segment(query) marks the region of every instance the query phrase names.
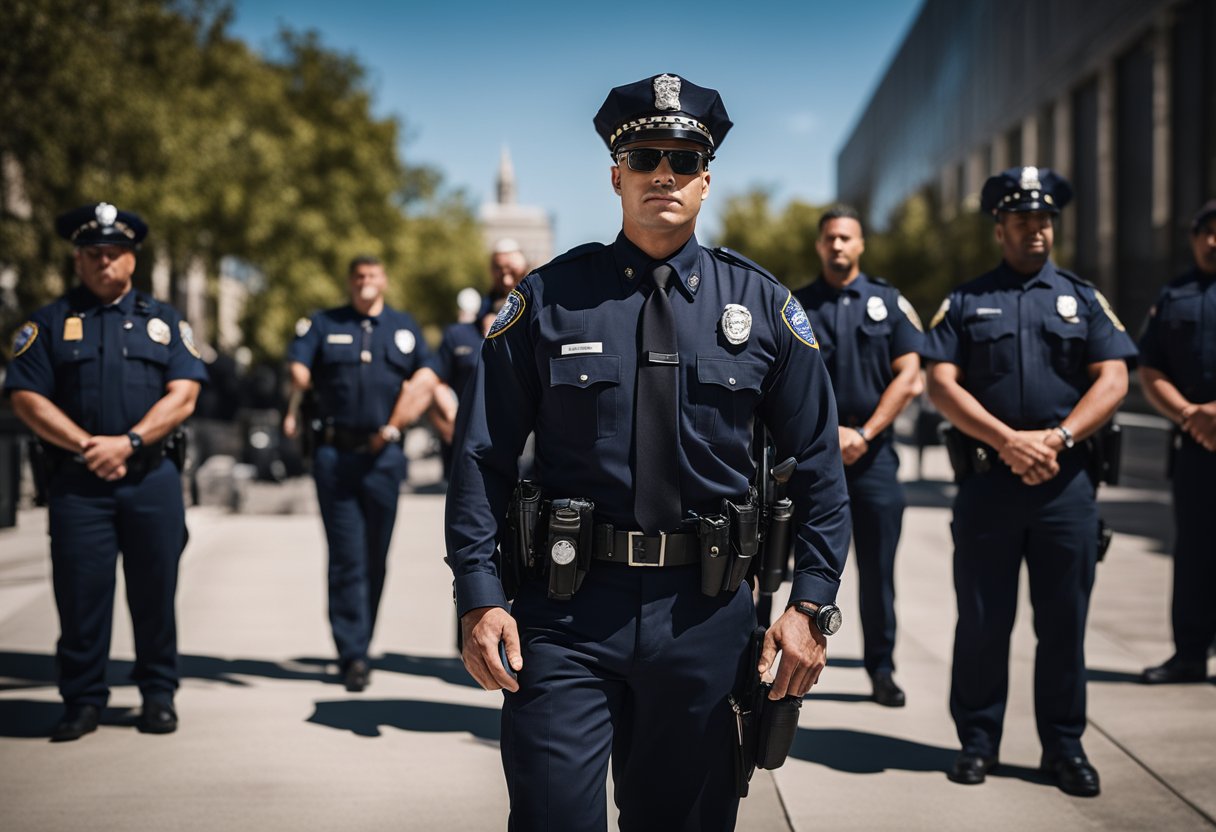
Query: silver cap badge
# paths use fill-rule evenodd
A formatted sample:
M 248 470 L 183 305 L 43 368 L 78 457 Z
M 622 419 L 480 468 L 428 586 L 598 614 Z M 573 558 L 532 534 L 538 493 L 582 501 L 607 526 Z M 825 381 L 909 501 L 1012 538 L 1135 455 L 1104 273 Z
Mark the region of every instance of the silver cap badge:
M 867 300 L 866 309 L 868 317 L 875 322 L 880 322 L 884 320 L 888 317 L 888 309 L 884 301 L 881 297 L 873 296 Z
M 736 304 L 727 304 L 724 308 L 721 319 L 721 327 L 723 335 L 730 344 L 737 345 L 745 342 L 749 339 L 752 323 L 752 315 L 746 307 Z
M 1021 169 L 1020 186 L 1022 190 L 1040 190 L 1042 186 L 1040 182 L 1038 168 L 1034 166 L 1026 166 Z
M 111 204 L 103 202 L 97 205 L 95 209 L 95 217 L 99 225 L 105 227 L 112 226 L 115 222 L 117 218 L 117 208 Z
M 653 82 L 655 97 L 655 108 L 659 110 L 680 110 L 681 106 L 679 98 L 681 87 L 681 79 L 676 76 L 664 74 L 656 77 Z
M 1072 321 L 1071 320 L 1076 318 L 1078 309 L 1077 299 L 1073 296 L 1067 295 L 1059 295 L 1056 301 L 1056 309 L 1061 318 Z

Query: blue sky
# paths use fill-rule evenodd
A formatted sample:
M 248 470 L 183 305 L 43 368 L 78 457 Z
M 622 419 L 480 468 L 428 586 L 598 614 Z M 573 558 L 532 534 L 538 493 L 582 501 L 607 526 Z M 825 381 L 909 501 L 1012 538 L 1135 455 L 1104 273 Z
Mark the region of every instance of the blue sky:
M 405 125 L 402 153 L 406 160 L 436 166 L 449 187 L 462 189 L 475 204 L 491 197 L 501 149 L 507 146 L 516 169 L 520 202 L 542 206 L 555 220 L 558 252 L 590 240 L 610 240 L 620 228 L 620 207 L 609 185 L 610 157 L 592 128 L 592 118 L 610 88 L 668 71 L 719 91 L 735 125 L 713 165 L 712 189 L 697 234 L 707 244 L 717 227 L 716 216 L 728 197 L 756 186 L 770 187 L 780 205 L 792 197 L 821 203 L 835 196 L 835 157 L 921 5 L 921 0 L 855 0 L 851 3 L 740 1 L 662 4 L 427 2 L 318 2 L 314 0 L 237 0 L 233 32 L 259 50 L 272 50 L 279 27 L 319 31 L 326 46 L 355 55 L 369 71 L 377 115 L 396 115 Z

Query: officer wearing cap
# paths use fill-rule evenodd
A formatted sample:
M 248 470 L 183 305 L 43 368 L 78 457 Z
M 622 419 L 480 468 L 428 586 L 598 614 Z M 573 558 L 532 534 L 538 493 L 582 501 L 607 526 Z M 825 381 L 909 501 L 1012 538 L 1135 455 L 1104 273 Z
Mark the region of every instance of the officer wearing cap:
M 144 702 L 137 726 L 145 733 L 171 733 L 179 721 L 172 701 L 179 681 L 174 603 L 179 559 L 187 539 L 180 470 L 166 455 L 166 441 L 192 412 L 206 374 L 188 323 L 170 306 L 132 288 L 137 250 L 149 230 L 139 216 L 103 202 L 65 213 L 56 220 L 56 231 L 75 245 L 74 264 L 80 284 L 34 314 L 16 333 L 5 386 L 16 413 L 40 439 L 49 479 L 48 498 L 54 595 L 62 627 L 55 658 L 66 712 L 52 733 L 52 741 L 72 741 L 96 729 L 110 693 L 106 681 L 118 554 L 121 550 L 137 654 L 132 674 Z
M 1216 606 L 1211 602 L 1216 589 L 1216 558 L 1212 553 L 1216 536 L 1216 371 L 1216 200 L 1207 201 L 1193 219 L 1190 238 L 1194 267 L 1165 286 L 1150 313 L 1140 341 L 1140 378 L 1143 391 L 1156 409 L 1178 426 L 1174 445 L 1172 470 L 1174 509 L 1177 531 L 1174 554 L 1172 617 L 1175 652 L 1165 663 L 1144 670 L 1141 681 L 1149 684 L 1199 682 L 1207 678 L 1207 653 L 1216 638 Z
M 969 467 L 955 472 L 960 479 L 953 515 L 954 579 L 958 607 L 950 704 L 962 748 L 949 775 L 957 783 L 979 784 L 997 763 L 1008 685 L 1009 640 L 1016 608 L 1020 564 L 1026 560 L 1037 636 L 1034 689 L 1042 768 L 1068 795 L 1097 796 L 1099 775 L 1085 755 L 1080 739 L 1086 725 L 1084 633 L 1097 556 L 1099 526 L 1088 439 L 1111 419 L 1127 391 L 1127 361 L 1136 355 L 1135 346 L 1100 291 L 1052 262 L 1053 218 L 1072 196 L 1068 182 L 1051 170 L 1024 166 L 990 177 L 981 193 L 981 209 L 995 217 L 995 237 L 1004 258 L 997 268 L 959 287 L 947 297 L 932 321 L 922 357 L 931 362 L 928 390 L 934 403 L 960 433 Z
M 826 663 L 824 628 L 833 633 L 839 621 L 834 601 L 847 549 L 848 515 L 834 404 L 814 334 L 797 300 L 768 273 L 731 251 L 702 248 L 693 231 L 711 183 L 707 167 L 731 125 L 719 94 L 666 73 L 612 89 L 593 122 L 612 155 L 611 182 L 622 203 L 623 227 L 613 244 L 578 247 L 524 278 L 492 325 L 460 409 L 456 460 L 446 508 L 448 554 L 464 636 L 464 664 L 484 689 L 505 689 L 502 742 L 513 829 L 603 829 L 606 823 L 605 773 L 611 756 L 621 829 L 733 829 L 738 805 L 731 749 L 736 726 L 727 697 L 742 676 L 768 669 L 781 649 L 771 698 L 803 695 Z M 718 579 L 699 530 L 731 505 L 742 515 L 755 470 L 750 454 L 754 416 L 772 432 L 779 457 L 797 460 L 791 483 L 796 563 L 790 607 L 768 631 L 758 666 L 744 659 L 756 614 L 741 575 Z M 507 561 L 497 553 L 517 476 L 516 457 L 533 429 L 542 516 L 536 525 L 535 566 L 527 562 L 510 611 L 503 583 Z M 725 543 L 711 555 L 746 564 Z M 731 534 L 748 534 L 732 521 Z
M 304 391 L 314 388 L 318 411 L 315 424 L 303 426 L 314 431 L 313 473 L 329 550 L 328 579 L 328 613 L 345 689 L 360 693 L 370 681 L 368 653 L 385 578 L 387 556 L 406 468 L 402 431 L 427 409 L 438 380 L 430 364 L 428 349 L 418 325 L 408 313 L 389 307 L 383 298 L 388 281 L 380 259 L 361 255 L 350 262 L 347 281 L 350 304 L 320 312 L 297 323 L 296 337 L 287 351 L 293 394 L 284 419 L 284 434 L 294 436 L 299 430 L 298 404 Z
M 823 270 L 818 280 L 794 293 L 802 304 L 819 339 L 821 352 L 832 380 L 840 422 L 839 435 L 849 494 L 859 585 L 859 607 L 864 643 L 864 666 L 871 679 L 874 702 L 887 707 L 904 707 L 906 695 L 894 680 L 895 611 L 894 560 L 900 536 L 905 498 L 897 478 L 898 460 L 890 427 L 902 409 L 922 391 L 919 354 L 923 339 L 921 322 L 913 306 L 888 281 L 862 273 L 859 263 L 865 247 L 863 227 L 858 212 L 847 206 L 837 206 L 821 215 L 816 246 Z

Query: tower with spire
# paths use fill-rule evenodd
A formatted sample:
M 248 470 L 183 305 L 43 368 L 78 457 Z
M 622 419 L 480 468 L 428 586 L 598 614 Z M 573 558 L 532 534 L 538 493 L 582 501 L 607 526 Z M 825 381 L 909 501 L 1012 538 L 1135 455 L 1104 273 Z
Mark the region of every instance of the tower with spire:
M 501 150 L 495 189 L 496 199 L 492 202 L 485 202 L 480 206 L 479 215 L 483 230 L 483 239 L 487 253 L 493 250 L 495 243 L 505 237 L 516 240 L 531 266 L 540 266 L 552 259 L 554 239 L 552 220 L 542 207 L 519 204 L 516 178 L 509 151 L 504 144 Z

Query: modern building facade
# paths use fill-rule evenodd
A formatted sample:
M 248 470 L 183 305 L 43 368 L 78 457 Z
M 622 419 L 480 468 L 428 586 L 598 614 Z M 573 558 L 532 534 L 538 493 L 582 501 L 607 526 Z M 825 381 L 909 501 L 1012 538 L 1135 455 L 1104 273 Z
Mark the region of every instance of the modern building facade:
M 1216 197 L 1216 17 L 1216 1 L 1203 0 L 927 0 L 837 158 L 838 196 L 865 209 L 875 227 L 881 230 L 904 199 L 925 188 L 934 188 L 946 213 L 977 210 L 980 187 L 990 173 L 1020 164 L 1055 168 L 1071 180 L 1076 195 L 1057 232 L 1057 251 L 1080 275 L 1097 282 L 1132 328 L 1138 327 L 1162 283 L 1190 263 L 1187 233 L 1191 216 L 1205 199 Z

